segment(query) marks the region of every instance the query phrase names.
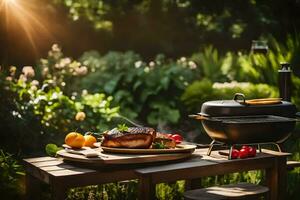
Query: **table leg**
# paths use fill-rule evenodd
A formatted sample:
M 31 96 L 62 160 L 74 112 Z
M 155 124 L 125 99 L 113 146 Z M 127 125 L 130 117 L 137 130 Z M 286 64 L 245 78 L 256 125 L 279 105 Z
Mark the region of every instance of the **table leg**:
M 199 178 L 195 179 L 185 180 L 185 190 L 190 190 L 195 189 L 202 188 L 201 179 L 202 178 Z
M 138 190 L 139 188 L 138 195 L 138 199 L 141 200 L 152 200 L 156 199 L 155 190 L 155 184 L 152 184 L 151 177 L 144 177 L 140 179 L 139 178 Z
M 285 199 L 286 195 L 287 183 L 287 176 L 286 161 L 286 157 L 277 157 L 275 160 L 275 162 L 273 168 L 266 169 L 266 176 L 267 186 L 268 186 L 270 190 L 270 194 L 269 196 L 271 200 L 277 200 Z
M 65 200 L 67 197 L 67 192 L 68 188 L 62 183 L 56 183 L 52 184 L 52 191 L 53 199 L 58 200 Z
M 26 173 L 25 180 L 26 198 L 26 199 L 31 200 L 37 199 L 41 199 L 41 181 L 36 178 L 30 174 L 28 173 Z

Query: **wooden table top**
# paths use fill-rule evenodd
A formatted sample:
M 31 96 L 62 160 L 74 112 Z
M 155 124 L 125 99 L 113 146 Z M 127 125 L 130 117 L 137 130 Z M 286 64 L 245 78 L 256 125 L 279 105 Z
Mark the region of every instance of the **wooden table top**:
M 159 166 L 152 166 L 136 169 L 135 172 L 140 176 L 147 176 L 151 175 L 154 182 L 162 182 L 167 179 L 168 181 L 184 179 L 195 178 L 195 176 L 200 177 L 213 175 L 224 174 L 234 172 L 245 171 L 257 169 L 264 169 L 272 166 L 275 157 L 285 157 L 290 155 L 290 153 L 271 151 L 263 148 L 262 153 L 258 153 L 257 156 L 251 158 L 241 159 L 228 160 L 227 156 L 221 155 L 216 151 L 212 151 L 211 155 L 209 156 L 206 155 L 207 149 L 198 149 L 194 152 L 193 157 L 183 162 L 167 164 Z M 199 175 L 195 175 L 196 172 Z
M 284 153 L 267 150 L 263 150 L 263 153 L 258 153 L 256 157 L 244 159 L 228 160 L 226 156 L 220 155 L 217 151 L 213 151 L 210 156 L 206 156 L 207 149 L 196 149 L 191 158 L 182 161 L 172 162 L 152 163 L 145 165 L 136 164 L 130 165 L 122 165 L 110 166 L 106 168 L 91 168 L 80 165 L 73 165 L 72 163 L 68 163 L 59 158 L 49 157 L 43 157 L 24 159 L 24 164 L 26 171 L 45 182 L 50 183 L 52 178 L 85 178 L 89 177 L 104 183 L 104 182 L 112 180 L 118 181 L 119 180 L 123 180 L 136 179 L 137 177 L 149 174 L 157 174 L 157 181 L 163 181 L 167 174 L 176 174 L 176 178 L 178 178 L 178 172 L 185 170 L 189 170 L 192 174 L 193 170 L 197 170 L 197 173 L 202 174 L 209 174 L 210 168 L 221 168 L 219 169 L 214 169 L 214 175 L 216 172 L 225 173 L 228 171 L 250 170 L 256 168 L 264 168 L 267 163 L 271 161 L 273 156 L 287 156 L 291 154 L 287 153 Z M 160 174 L 164 174 L 164 176 L 160 178 Z M 203 173 L 198 173 L 200 169 Z M 190 178 L 188 176 L 184 178 Z M 189 176 L 194 176 L 193 174 Z

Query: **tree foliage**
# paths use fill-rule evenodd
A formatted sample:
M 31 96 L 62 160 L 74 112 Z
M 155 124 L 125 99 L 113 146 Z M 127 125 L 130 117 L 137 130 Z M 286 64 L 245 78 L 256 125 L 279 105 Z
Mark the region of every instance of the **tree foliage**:
M 120 43 L 120 48 L 134 48 L 136 52 L 147 53 L 159 49 L 163 53 L 180 55 L 180 53 L 189 53 L 206 44 L 213 44 L 216 48 L 247 49 L 250 47 L 250 41 L 270 33 L 274 34 L 275 38 L 285 41 L 286 33 L 295 33 L 299 32 L 300 22 L 300 16 L 298 12 L 300 8 L 300 2 L 296 0 L 292 0 L 282 1 L 278 0 L 272 1 L 259 1 L 255 0 L 237 1 L 232 0 L 228 1 L 194 0 L 164 0 L 160 1 L 152 0 L 123 0 L 118 1 L 96 0 L 53 0 L 57 3 L 62 4 L 68 8 L 70 15 L 74 21 L 82 18 L 86 19 L 92 23 L 96 29 L 109 31 L 114 39 L 116 45 Z

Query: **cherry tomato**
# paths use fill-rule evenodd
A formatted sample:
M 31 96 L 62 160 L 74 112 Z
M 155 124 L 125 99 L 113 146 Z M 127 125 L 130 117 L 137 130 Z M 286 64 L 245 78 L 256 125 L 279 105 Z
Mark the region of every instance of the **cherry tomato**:
M 254 147 L 249 147 L 248 149 L 248 153 L 249 157 L 255 157 L 256 155 L 256 148 Z
M 239 156 L 239 150 L 235 149 L 233 149 L 231 155 L 231 159 L 237 159 Z
M 177 144 L 182 142 L 183 139 L 181 135 L 177 134 L 174 134 L 170 137 L 173 139 L 174 139 Z
M 244 144 L 241 148 L 241 149 L 245 149 L 249 151 L 249 146 L 245 145 Z
M 241 159 L 246 158 L 247 158 L 249 154 L 248 148 L 242 148 L 239 152 L 239 158 L 243 158 Z

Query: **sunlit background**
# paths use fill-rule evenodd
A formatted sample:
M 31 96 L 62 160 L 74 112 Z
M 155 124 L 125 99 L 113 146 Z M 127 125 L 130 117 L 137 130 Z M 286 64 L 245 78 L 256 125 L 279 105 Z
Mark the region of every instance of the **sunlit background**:
M 1 0 L 3 1 L 0 7 L 0 9 L 4 16 L 5 20 L 6 33 L 8 37 L 17 33 L 23 35 L 22 40 L 30 42 L 29 49 L 33 49 L 35 54 L 38 54 L 37 47 L 38 41 L 44 38 L 51 38 L 50 27 L 40 13 L 36 12 L 38 8 L 36 2 L 36 1 L 12 0 Z
M 211 44 L 223 52 L 230 50 L 237 51 L 242 50 L 246 51 L 250 49 L 252 40 L 271 33 L 283 43 L 287 33 L 297 33 L 300 26 L 299 14 L 299 5 L 296 1 L 290 0 L 286 3 L 282 1 L 276 1 L 271 4 L 266 1 L 260 2 L 253 0 L 240 3 L 232 1 L 217 3 L 207 0 L 199 1 L 195 0 L 133 1 L 86 1 L 74 0 L 70 1 L 64 0 L 0 0 L 0 65 L 15 65 L 34 64 L 38 58 L 45 56 L 53 43 L 59 43 L 63 48 L 65 53 L 73 57 L 77 57 L 87 50 L 95 49 L 103 54 L 113 50 L 123 51 L 132 50 L 141 54 L 144 59 L 151 60 L 160 52 L 170 57 L 187 56 Z
M 87 24 L 83 23 L 76 24 L 69 19 L 67 14 L 62 11 L 65 9 L 59 6 L 54 6 L 52 1 L 46 0 L 0 0 L 0 41 L 1 45 L 0 52 L 0 60 L 3 65 L 13 64 L 15 65 L 34 64 L 37 59 L 45 55 L 53 43 L 59 43 L 69 47 L 72 43 L 73 52 L 74 49 L 82 51 L 89 47 L 84 46 L 93 43 L 85 40 L 85 38 L 93 38 L 93 34 L 89 36 L 86 31 L 87 30 L 93 30 Z M 78 43 L 78 37 L 81 37 L 82 43 Z M 83 34 L 81 30 L 85 30 Z

